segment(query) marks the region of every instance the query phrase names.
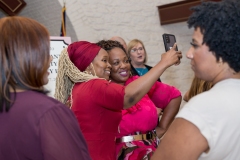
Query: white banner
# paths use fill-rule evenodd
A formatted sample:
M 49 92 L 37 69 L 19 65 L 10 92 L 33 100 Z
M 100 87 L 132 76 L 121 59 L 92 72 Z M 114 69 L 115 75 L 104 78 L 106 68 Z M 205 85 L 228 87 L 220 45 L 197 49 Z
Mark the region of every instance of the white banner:
M 51 63 L 50 62 L 49 73 L 50 73 L 48 79 L 49 77 L 49 81 L 47 85 L 45 85 L 45 88 L 50 91 L 48 95 L 52 97 L 54 96 L 55 88 L 56 79 L 58 68 L 58 60 L 62 50 L 68 46 L 71 42 L 71 38 L 69 37 L 55 37 L 51 36 L 50 39 L 50 55 L 51 55 L 53 59 Z

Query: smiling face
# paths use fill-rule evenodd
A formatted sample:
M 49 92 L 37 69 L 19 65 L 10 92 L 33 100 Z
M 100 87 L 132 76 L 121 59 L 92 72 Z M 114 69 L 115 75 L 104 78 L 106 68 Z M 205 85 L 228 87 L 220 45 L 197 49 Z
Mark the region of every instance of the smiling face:
M 144 48 L 141 43 L 137 43 L 130 51 L 130 57 L 132 65 L 136 67 L 139 66 L 143 65 L 146 58 L 146 54 Z
M 222 79 L 223 79 L 224 75 L 226 72 L 227 68 L 229 68 L 228 64 L 226 63 L 221 62 L 217 62 L 217 60 L 213 52 L 209 51 L 209 47 L 205 44 L 202 44 L 203 40 L 203 35 L 200 30 L 200 28 L 196 28 L 194 31 L 192 38 L 192 42 L 191 45 L 192 45 L 186 55 L 191 61 L 192 70 L 193 70 L 196 76 L 197 77 L 203 80 L 208 81 L 215 83 Z
M 94 69 L 96 74 L 99 78 L 106 78 L 104 79 L 109 80 L 110 73 L 111 69 L 111 65 L 108 63 L 109 59 L 109 55 L 108 54 L 105 50 L 101 49 L 100 49 L 99 53 L 97 55 L 94 59 L 92 63 L 93 67 L 95 68 L 93 68 L 91 67 L 91 63 L 90 66 L 91 69 L 92 68 L 92 73 L 94 73 L 94 71 L 93 70 Z
M 110 57 L 109 56 L 109 61 L 112 66 L 111 77 L 110 75 L 111 80 L 115 82 L 116 83 L 124 85 L 125 81 L 126 82 L 130 75 L 130 70 L 131 68 L 129 59 L 124 51 L 120 48 L 116 48 L 118 47 L 112 49 L 108 52 Z

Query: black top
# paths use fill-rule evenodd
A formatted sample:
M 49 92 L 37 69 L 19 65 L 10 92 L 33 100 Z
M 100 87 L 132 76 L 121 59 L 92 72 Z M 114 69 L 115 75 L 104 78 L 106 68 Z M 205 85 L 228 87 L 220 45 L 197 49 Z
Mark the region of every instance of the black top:
M 131 63 L 131 71 L 133 75 L 135 75 L 142 76 L 140 75 L 139 74 L 136 70 L 132 65 Z M 145 66 L 149 71 L 152 67 L 145 64 Z M 161 79 L 159 77 L 157 81 L 161 82 Z

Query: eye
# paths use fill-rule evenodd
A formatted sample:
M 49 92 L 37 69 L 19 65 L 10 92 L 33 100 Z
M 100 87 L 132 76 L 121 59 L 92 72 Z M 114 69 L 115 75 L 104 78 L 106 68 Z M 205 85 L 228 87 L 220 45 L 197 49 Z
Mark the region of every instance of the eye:
M 199 46 L 198 45 L 193 43 L 194 42 L 190 42 L 190 43 L 194 48 L 198 48 Z
M 123 62 L 125 63 L 130 63 L 130 60 L 128 59 Z
M 115 61 L 112 65 L 116 66 L 120 64 L 119 63 L 118 60 L 116 63 Z
M 143 50 L 143 47 L 141 47 L 139 48 L 137 49 L 141 51 Z
M 133 53 L 137 51 L 137 49 L 135 48 L 133 49 L 131 49 L 132 54 Z
M 109 61 L 106 59 L 101 60 L 106 63 Z

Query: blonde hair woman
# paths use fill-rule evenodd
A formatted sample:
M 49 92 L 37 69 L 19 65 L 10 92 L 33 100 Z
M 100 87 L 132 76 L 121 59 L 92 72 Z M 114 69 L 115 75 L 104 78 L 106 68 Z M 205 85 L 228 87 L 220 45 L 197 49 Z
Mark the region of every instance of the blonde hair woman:
M 146 64 L 147 60 L 147 53 L 144 45 L 142 41 L 138 39 L 132 39 L 128 44 L 127 50 L 127 54 L 128 54 L 131 60 L 131 66 L 133 75 L 143 76 L 145 74 L 151 69 L 152 69 L 152 67 Z M 158 80 L 159 81 L 161 81 L 159 77 Z
M 208 82 L 200 79 L 195 76 L 193 80 L 192 81 L 190 89 L 186 92 L 183 98 L 183 100 L 187 102 L 193 97 L 205 91 L 207 91 L 212 88 L 213 85 L 212 82 Z

